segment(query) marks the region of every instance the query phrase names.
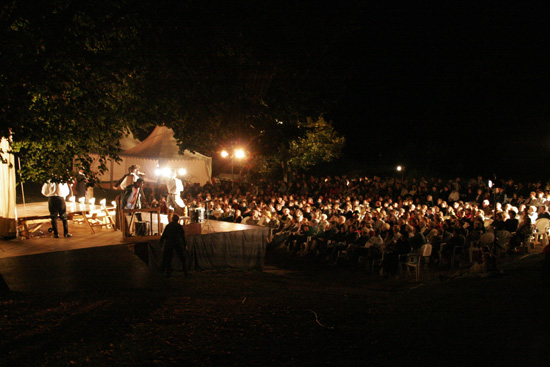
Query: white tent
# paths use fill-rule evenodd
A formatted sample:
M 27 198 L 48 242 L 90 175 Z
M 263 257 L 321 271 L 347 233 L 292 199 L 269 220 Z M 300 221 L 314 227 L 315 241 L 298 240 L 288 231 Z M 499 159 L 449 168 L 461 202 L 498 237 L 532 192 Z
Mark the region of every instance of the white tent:
M 199 153 L 195 153 L 185 150 L 183 154 L 179 153 L 179 148 L 172 129 L 162 126 L 157 126 L 151 134 L 142 142 L 126 150 L 118 155 L 123 159 L 118 163 L 114 163 L 111 172 L 106 173 L 100 180 L 104 181 L 116 181 L 128 172 L 128 168 L 132 165 L 140 165 L 140 171 L 146 174 L 145 181 L 157 182 L 158 178 L 155 173 L 156 170 L 168 167 L 178 169 L 184 168 L 187 172 L 184 180 L 202 185 L 211 180 L 212 170 L 212 158 Z M 112 176 L 111 180 L 106 176 Z
M 128 128 L 123 137 L 119 142 L 120 145 L 122 150 L 127 150 L 132 148 L 140 144 L 140 140 L 136 139 L 133 134 Z
M 124 162 L 116 163 L 112 161 L 109 163 L 107 163 L 109 171 L 104 173 L 104 174 L 97 177 L 102 182 L 112 182 L 117 180 L 123 176 L 128 172 L 126 167 L 124 166 Z M 122 151 L 132 148 L 140 144 L 140 140 L 136 139 L 130 129 L 126 128 L 124 131 L 123 137 L 119 140 L 119 143 Z M 98 163 L 99 155 L 97 154 L 89 154 L 93 159 L 92 168 L 93 172 L 98 170 L 99 161 Z

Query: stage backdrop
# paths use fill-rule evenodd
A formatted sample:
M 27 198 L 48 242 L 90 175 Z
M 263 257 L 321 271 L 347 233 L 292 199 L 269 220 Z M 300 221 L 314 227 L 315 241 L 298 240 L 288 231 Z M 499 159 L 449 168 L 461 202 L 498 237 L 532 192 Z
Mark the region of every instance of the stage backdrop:
M 200 235 L 194 235 L 186 236 L 188 247 L 187 261 L 189 270 L 220 269 L 226 268 L 247 269 L 253 269 L 262 270 L 264 265 L 264 261 L 267 238 L 270 230 L 262 227 L 256 227 L 250 229 L 237 231 L 213 233 Z M 158 241 L 153 241 L 149 243 L 148 250 L 149 265 L 157 270 L 161 270 L 163 248 Z M 172 266 L 174 270 L 182 270 L 181 263 L 174 253 Z
M 8 140 L 2 137 L 0 143 L 0 237 L 16 237 L 17 233 L 16 227 L 16 189 L 15 166 L 15 160 L 13 154 L 10 153 L 10 144 Z

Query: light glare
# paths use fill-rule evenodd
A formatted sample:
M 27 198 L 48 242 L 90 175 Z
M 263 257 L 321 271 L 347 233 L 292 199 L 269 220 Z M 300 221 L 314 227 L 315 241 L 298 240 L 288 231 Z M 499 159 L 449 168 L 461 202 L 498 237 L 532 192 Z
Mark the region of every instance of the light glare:
M 245 157 L 245 153 L 243 149 L 236 149 L 235 152 L 235 156 L 237 159 L 241 159 Z

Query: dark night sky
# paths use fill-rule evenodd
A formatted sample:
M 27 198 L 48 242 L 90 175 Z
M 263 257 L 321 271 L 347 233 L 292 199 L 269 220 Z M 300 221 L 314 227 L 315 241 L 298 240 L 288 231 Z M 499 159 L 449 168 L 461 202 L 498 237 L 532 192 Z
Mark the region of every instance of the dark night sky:
M 495 2 L 490 5 L 479 2 L 448 1 L 442 2 L 395 2 L 391 1 L 365 6 L 360 21 L 361 29 L 342 46 L 342 67 L 349 67 L 354 71 L 345 97 L 330 117 L 348 140 L 344 158 L 375 166 L 395 167 L 399 163 L 411 168 L 437 170 L 449 176 L 488 175 L 494 173 L 502 177 L 521 177 L 536 170 L 542 180 L 548 178 L 544 163 L 549 157 L 550 131 L 547 124 L 549 87 L 548 31 L 542 8 L 530 7 L 514 2 Z

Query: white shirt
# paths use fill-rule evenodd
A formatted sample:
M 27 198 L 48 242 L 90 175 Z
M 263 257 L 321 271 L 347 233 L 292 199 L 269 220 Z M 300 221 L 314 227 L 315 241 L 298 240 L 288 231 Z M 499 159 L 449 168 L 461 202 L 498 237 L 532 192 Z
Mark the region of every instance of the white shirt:
M 181 180 L 175 177 L 171 177 L 168 181 L 167 186 L 168 193 L 171 194 L 179 195 L 184 189 L 183 184 Z
M 139 176 L 135 173 L 133 172 L 129 174 L 128 175 L 123 181 L 120 185 L 120 187 L 123 191 L 126 187 L 133 185 L 139 178 Z
M 70 194 L 70 190 L 68 184 L 66 183 L 53 183 L 49 181 L 43 184 L 41 192 L 43 196 L 50 197 L 57 196 L 62 197 L 64 198 Z
M 167 183 L 167 187 L 168 193 L 174 195 L 174 199 L 175 203 L 171 201 L 173 200 L 171 196 L 168 197 L 168 203 L 169 207 L 174 208 L 175 204 L 181 208 L 185 207 L 185 203 L 183 201 L 181 197 L 181 193 L 184 189 L 183 184 L 181 180 L 175 177 L 171 177 Z

